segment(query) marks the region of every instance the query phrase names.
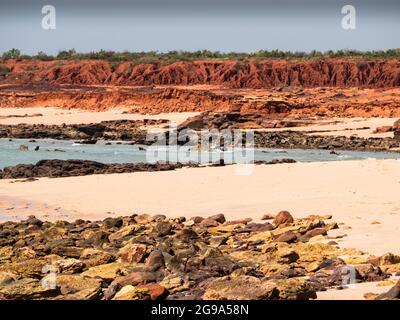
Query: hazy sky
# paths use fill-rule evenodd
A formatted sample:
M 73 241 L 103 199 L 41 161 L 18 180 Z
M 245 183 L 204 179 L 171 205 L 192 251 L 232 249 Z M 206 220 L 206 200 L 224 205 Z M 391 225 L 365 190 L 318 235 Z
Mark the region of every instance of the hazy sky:
M 400 0 L 282 0 L 278 1 L 260 0 L 135 0 L 93 1 L 85 0 L 0 0 L 0 52 L 13 47 L 21 49 L 24 53 L 33 54 L 42 51 L 54 54 L 61 50 L 73 48 L 81 52 L 104 50 L 157 51 L 210 49 L 209 50 L 248 52 L 263 49 L 276 49 L 297 51 L 349 49 L 368 50 L 399 48 L 400 14 Z M 356 30 L 344 30 L 341 26 L 341 7 L 347 4 L 353 5 L 356 9 Z M 48 3 L 56 8 L 56 30 L 43 30 L 41 24 L 43 16 L 40 10 Z

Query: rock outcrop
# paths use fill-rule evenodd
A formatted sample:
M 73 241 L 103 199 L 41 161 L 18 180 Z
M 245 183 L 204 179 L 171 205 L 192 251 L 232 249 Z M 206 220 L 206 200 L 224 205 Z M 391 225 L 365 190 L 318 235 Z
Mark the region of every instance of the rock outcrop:
M 109 217 L 101 221 L 42 221 L 32 216 L 21 222 L 6 222 L 0 224 L 0 299 L 28 299 L 85 300 L 102 299 L 106 300 L 215 299 L 264 299 L 300 300 L 315 299 L 319 291 L 331 288 L 345 288 L 348 283 L 383 280 L 390 275 L 382 270 L 382 265 L 390 262 L 394 266 L 400 266 L 400 261 L 389 255 L 380 258 L 370 257 L 355 249 L 347 249 L 323 243 L 317 240 L 329 240 L 329 230 L 339 227 L 330 217 L 313 215 L 302 219 L 285 219 L 285 224 L 255 223 L 248 219 L 228 221 L 221 214 L 205 218 L 194 217 L 188 220 L 183 217 L 167 219 L 164 215 L 135 215 L 124 217 Z M 280 236 L 290 231 L 293 236 L 289 241 L 279 241 Z M 391 294 L 386 298 L 395 298 L 396 294 Z M 324 233 L 312 231 L 322 229 Z
M 52 139 L 81 140 L 80 143 L 95 143 L 96 139 L 111 140 L 122 140 L 146 144 L 146 130 L 142 127 L 147 126 L 163 125 L 169 122 L 166 120 L 156 120 L 146 119 L 144 120 L 123 120 L 103 121 L 99 123 L 86 124 L 56 125 L 32 124 L 4 125 L 0 125 L 0 138 L 40 139 Z
M 222 166 L 227 165 L 222 161 L 214 163 L 203 165 L 191 162 L 185 163 L 170 163 L 158 162 L 153 164 L 149 163 L 103 163 L 87 160 L 66 160 L 50 159 L 48 160 L 41 160 L 34 164 L 19 164 L 15 166 L 6 167 L 0 171 L 0 179 L 21 179 L 34 180 L 35 178 L 44 177 L 54 178 L 61 177 L 80 176 L 96 174 L 106 174 L 123 173 L 163 171 L 168 171 L 183 168 L 199 168 L 205 166 Z M 295 163 L 296 161 L 292 159 L 288 159 L 282 158 L 269 161 L 253 161 L 257 165 L 268 165 L 288 163 Z M 159 230 L 160 234 L 166 231 Z
M 26 179 L 40 177 L 47 177 L 54 178 L 58 177 L 79 176 L 95 174 L 129 173 L 144 171 L 160 171 L 173 170 L 185 167 L 198 167 L 198 165 L 191 163 L 185 164 L 177 163 L 175 164 L 159 163 L 152 164 L 148 163 L 117 163 L 107 164 L 94 161 L 84 160 L 62 160 L 53 159 L 49 160 L 41 160 L 35 164 L 21 164 L 14 166 L 4 168 L 0 173 L 0 179 Z

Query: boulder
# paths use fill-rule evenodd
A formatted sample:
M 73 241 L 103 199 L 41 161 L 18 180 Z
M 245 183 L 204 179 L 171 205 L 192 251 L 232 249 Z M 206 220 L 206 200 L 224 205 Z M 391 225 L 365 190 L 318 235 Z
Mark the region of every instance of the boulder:
M 185 242 L 189 242 L 198 238 L 199 238 L 199 236 L 193 229 L 189 228 L 185 228 L 179 231 L 175 234 L 175 238 Z
M 270 214 L 264 214 L 261 219 L 262 220 L 272 220 L 276 217 L 274 215 Z
M 40 280 L 29 278 L 13 281 L 6 285 L 0 287 L 0 296 L 3 296 L 5 299 L 20 300 L 45 299 L 48 298 L 53 297 L 59 294 L 59 289 L 46 286 L 42 285 L 39 281 Z
M 81 254 L 80 259 L 85 265 L 85 266 L 89 268 L 95 266 L 104 264 L 112 262 L 115 260 L 115 256 L 112 254 L 103 250 L 96 249 L 92 248 L 88 248 L 83 250 Z
M 135 286 L 140 284 L 144 284 L 157 281 L 157 277 L 158 275 L 154 272 L 141 271 L 137 271 L 129 274 L 125 276 L 116 277 L 104 292 L 103 299 L 108 300 L 114 297 L 115 294 L 123 287 L 128 285 Z
M 379 126 L 381 127 L 377 127 L 373 132 L 375 134 L 379 134 L 383 133 L 392 132 L 393 130 L 393 126 Z
M 123 225 L 123 221 L 122 218 L 115 218 L 109 217 L 105 219 L 104 218 L 103 222 L 106 228 L 119 228 Z
M 152 223 L 153 221 L 154 223 L 154 218 L 151 216 L 147 214 L 142 214 L 134 217 L 135 222 L 138 224 L 147 225 Z
M 375 297 L 375 300 L 381 300 L 396 299 L 400 299 L 400 281 L 398 281 L 388 292 L 381 294 Z
M 239 276 L 234 278 L 226 277 L 216 279 L 209 284 L 204 293 L 203 298 L 205 300 L 269 300 L 278 298 L 279 294 L 276 285 L 262 281 L 256 277 L 248 276 Z
M 157 235 L 158 236 L 163 237 L 161 236 L 166 236 L 170 234 L 171 234 L 172 227 L 171 223 L 164 221 L 162 222 L 158 222 L 154 227 L 154 231 Z
M 165 261 L 163 253 L 159 250 L 156 250 L 152 251 L 146 261 L 146 265 L 150 270 L 155 271 L 158 269 L 166 267 L 165 266 Z
M 289 224 L 294 222 L 294 219 L 292 215 L 287 211 L 282 211 L 278 213 L 274 219 L 273 222 L 274 225 L 279 226 L 285 224 Z
M 320 235 L 327 235 L 327 232 L 325 228 L 321 227 L 316 227 L 318 228 L 315 228 L 306 232 L 305 236 L 309 238 L 311 238 Z
M 84 248 L 69 246 L 55 246 L 57 247 L 53 247 L 51 250 L 52 253 L 63 257 L 75 258 L 79 258 L 81 255 L 84 249 Z
M 135 225 L 129 225 L 125 227 L 124 227 L 117 231 L 113 233 L 109 236 L 109 240 L 112 241 L 116 241 L 120 240 L 125 237 L 132 235 L 138 230 L 138 227 Z
M 137 263 L 144 262 L 145 259 L 149 253 L 146 245 L 144 244 L 129 243 L 123 247 L 119 250 L 117 255 L 122 262 L 127 263 Z
M 207 218 L 203 220 L 199 223 L 200 226 L 205 228 L 212 227 L 217 227 L 219 224 L 219 222 L 215 220 L 210 218 Z
M 4 247 L 0 247 L 0 263 L 7 263 L 11 262 L 11 260 L 14 255 L 14 253 L 13 246 L 2 246 Z
M 357 273 L 357 278 L 363 281 L 369 281 L 367 282 L 374 281 L 379 281 L 383 280 L 388 277 L 380 268 L 373 265 L 369 263 L 364 264 L 354 265 L 354 267 Z
M 1 271 L 0 274 L 0 286 L 2 286 L 7 285 L 16 280 L 19 278 L 18 275 L 15 274 L 10 272 L 5 272 Z
M 380 265 L 387 265 L 400 264 L 400 256 L 392 254 L 393 253 L 388 253 L 380 257 Z
M 173 277 L 171 278 L 166 278 L 162 280 L 159 284 L 165 288 L 169 291 L 174 291 L 174 289 L 175 289 L 182 286 L 184 282 L 182 278 L 180 277 Z
M 111 263 L 110 263 L 102 265 L 94 266 L 90 268 L 86 271 L 80 274 L 83 276 L 86 277 L 95 278 L 99 278 L 107 282 L 110 282 L 120 275 L 125 265 L 121 263 L 115 262 Z
M 84 269 L 85 265 L 82 261 L 75 259 L 71 258 L 69 259 L 60 259 L 53 262 L 52 265 L 58 272 L 58 273 L 69 274 L 79 273 L 80 272 Z
M 300 278 L 289 278 L 291 279 L 279 280 L 273 280 L 272 282 L 276 287 L 279 292 L 279 299 L 284 300 L 308 300 L 317 298 L 316 292 L 312 286 L 307 280 Z
M 168 295 L 168 291 L 162 286 L 154 283 L 146 284 L 137 286 L 127 285 L 120 289 L 114 296 L 113 300 L 159 300 L 164 298 Z
M 80 275 L 64 275 L 60 274 L 62 275 L 57 275 L 56 280 L 57 287 L 59 287 L 62 294 L 67 295 L 66 299 L 78 299 L 89 300 L 99 298 L 101 294 L 102 280 L 97 278 L 87 277 Z
M 296 241 L 297 239 L 297 235 L 292 231 L 287 231 L 277 236 L 275 240 L 277 242 L 282 242 L 291 243 Z
M 226 220 L 225 216 L 222 214 L 218 214 L 208 217 L 208 219 L 214 220 L 221 224 L 225 222 Z
M 39 279 L 44 276 L 43 269 L 46 265 L 49 265 L 49 262 L 43 259 L 39 259 L 35 258 L 36 259 L 29 259 L 25 261 L 14 263 L 0 265 L 0 271 L 12 272 L 25 278 L 32 278 Z

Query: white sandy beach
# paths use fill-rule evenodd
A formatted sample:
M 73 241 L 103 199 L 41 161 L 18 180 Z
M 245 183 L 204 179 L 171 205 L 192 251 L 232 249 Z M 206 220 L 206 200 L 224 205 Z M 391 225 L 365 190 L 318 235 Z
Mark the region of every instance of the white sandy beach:
M 0 210 L 11 218 L 21 218 L 29 214 L 48 219 L 74 219 L 78 218 L 101 219 L 111 215 L 128 215 L 134 213 L 165 214 L 169 216 L 206 216 L 222 212 L 230 219 L 250 217 L 256 220 L 266 213 L 276 213 L 283 209 L 288 210 L 296 217 L 302 217 L 311 214 L 332 214 L 335 221 L 345 223 L 340 230 L 331 232 L 332 235 L 349 234 L 342 239 L 338 239 L 339 245 L 358 248 L 377 255 L 389 252 L 400 254 L 398 235 L 400 231 L 400 160 L 365 160 L 354 161 L 265 165 L 256 166 L 254 172 L 249 175 L 237 175 L 237 166 L 186 169 L 164 172 L 146 172 L 126 174 L 99 175 L 53 179 L 43 178 L 37 181 L 12 183 L 8 180 L 0 181 Z
M 146 115 L 130 113 L 123 113 L 125 109 L 116 109 L 100 112 L 93 112 L 84 110 L 74 109 L 69 110 L 65 109 L 49 107 L 36 107 L 34 108 L 0 108 L 0 124 L 11 125 L 22 124 L 20 123 L 29 124 L 62 125 L 63 123 L 68 124 L 79 124 L 98 123 L 102 121 L 127 119 L 130 120 L 157 119 L 164 119 L 169 120 L 174 123 L 180 123 L 187 119 L 187 118 L 198 114 L 197 112 L 178 113 L 163 113 L 156 115 Z
M 334 221 L 341 223 L 340 229 L 328 232 L 331 237 L 346 235 L 335 240 L 340 246 L 356 248 L 377 256 L 389 252 L 400 254 L 398 235 L 400 231 L 400 160 L 365 160 L 353 161 L 284 164 L 255 166 L 254 171 L 247 175 L 241 175 L 243 167 L 237 166 L 199 168 L 162 172 L 142 172 L 127 174 L 98 175 L 52 179 L 44 178 L 31 182 L 17 182 L 10 180 L 0 180 L 0 220 L 21 220 L 32 214 L 44 220 L 74 220 L 79 218 L 95 220 L 111 216 L 121 216 L 136 213 L 163 214 L 170 216 L 207 216 L 223 212 L 230 220 L 250 217 L 257 222 L 264 213 L 275 214 L 282 210 L 288 210 L 297 218 L 313 214 L 332 214 Z M 148 118 L 169 120 L 178 124 L 196 113 L 161 114 L 154 116 L 123 114 L 123 110 L 112 110 L 105 112 L 92 112 L 51 108 L 0 109 L 0 124 L 36 123 L 55 124 L 95 123 L 106 120 L 128 119 L 137 120 Z M 333 119 L 336 123 L 324 121 L 312 126 L 293 128 L 289 130 L 322 131 L 315 134 L 373 137 L 390 137 L 393 133 L 371 134 L 376 127 L 394 124 L 394 118 L 376 118 Z M 363 299 L 366 292 L 383 293 L 390 287 L 381 287 L 374 283 L 359 283 L 354 289 L 332 290 L 318 293 L 318 299 Z M 9 115 L 33 115 L 39 113 L 43 116 L 13 117 Z M 359 130 L 362 126 L 370 129 Z
M 318 120 L 315 124 L 307 126 L 302 126 L 290 128 L 283 128 L 265 129 L 262 131 L 287 131 L 285 130 L 300 131 L 316 135 L 339 136 L 344 136 L 349 137 L 353 135 L 364 138 L 369 138 L 374 137 L 376 138 L 393 137 L 393 132 L 379 133 L 374 133 L 376 128 L 386 126 L 392 126 L 397 119 L 398 118 L 381 118 L 376 117 L 374 118 L 334 118 L 327 120 Z

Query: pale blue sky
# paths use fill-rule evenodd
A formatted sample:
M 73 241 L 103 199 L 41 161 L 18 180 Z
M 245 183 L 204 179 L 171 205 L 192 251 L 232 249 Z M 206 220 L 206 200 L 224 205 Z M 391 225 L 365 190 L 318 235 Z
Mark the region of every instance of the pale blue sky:
M 73 48 L 81 52 L 96 51 L 101 49 L 119 51 L 149 51 L 190 50 L 207 49 L 212 50 L 249 52 L 261 49 L 274 49 L 298 51 L 341 49 L 373 50 L 399 48 L 400 14 L 400 1 L 390 0 L 329 0 L 283 0 L 279 1 L 261 0 L 137 0 L 133 1 L 121 0 L 108 1 L 70 0 L 0 0 L 0 52 L 16 46 L 28 55 L 43 51 L 53 54 L 61 50 Z M 346 4 L 355 5 L 357 12 L 357 29 L 349 31 L 341 29 L 341 7 Z M 56 7 L 57 30 L 42 30 L 41 25 L 41 7 L 50 3 Z

